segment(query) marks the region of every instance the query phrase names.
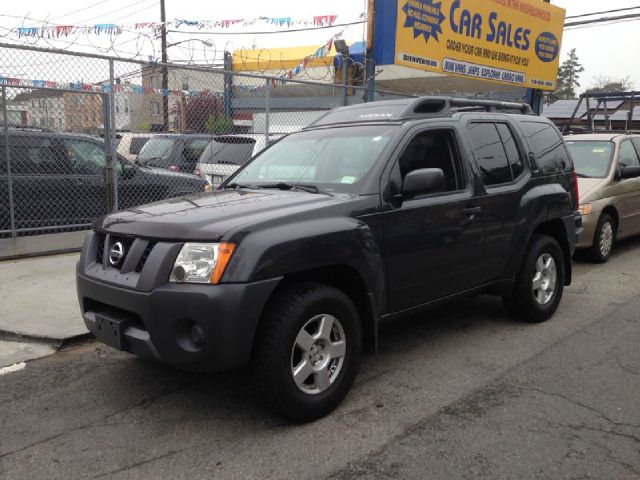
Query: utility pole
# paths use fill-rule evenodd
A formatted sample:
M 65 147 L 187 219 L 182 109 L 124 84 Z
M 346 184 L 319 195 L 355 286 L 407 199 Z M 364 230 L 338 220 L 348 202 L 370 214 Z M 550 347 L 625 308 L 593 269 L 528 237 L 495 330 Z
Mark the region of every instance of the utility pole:
M 166 21 L 165 0 L 160 0 L 161 18 L 161 52 L 162 72 L 162 95 L 163 117 L 163 131 L 168 131 L 169 127 L 169 96 L 164 94 L 168 92 L 168 70 L 166 64 L 168 63 L 167 50 L 167 36 Z

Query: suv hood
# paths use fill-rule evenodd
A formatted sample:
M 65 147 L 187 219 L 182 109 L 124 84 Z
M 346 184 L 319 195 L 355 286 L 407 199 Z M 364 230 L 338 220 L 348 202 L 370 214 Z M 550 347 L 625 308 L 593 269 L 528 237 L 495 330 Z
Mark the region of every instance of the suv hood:
M 97 220 L 94 226 L 96 230 L 113 234 L 158 239 L 175 240 L 218 241 L 226 232 L 244 225 L 270 221 L 285 216 L 309 211 L 336 202 L 332 196 L 298 191 L 264 190 L 223 190 L 210 193 L 176 198 L 156 203 L 141 206 L 105 216 Z

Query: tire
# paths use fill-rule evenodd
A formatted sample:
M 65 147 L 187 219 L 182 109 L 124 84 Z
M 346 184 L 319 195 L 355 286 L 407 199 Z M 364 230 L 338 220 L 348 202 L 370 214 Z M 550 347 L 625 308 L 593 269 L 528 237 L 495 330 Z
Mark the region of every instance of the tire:
M 604 212 L 599 219 L 595 231 L 593 244 L 591 248 L 587 250 L 588 259 L 595 263 L 604 263 L 608 261 L 616 241 L 616 224 L 612 216 Z
M 555 312 L 561 300 L 564 288 L 565 272 L 565 263 L 564 254 L 558 242 L 552 237 L 545 235 L 535 235 L 531 240 L 511 295 L 503 298 L 504 305 L 511 314 L 527 322 L 538 323 L 549 319 Z M 535 289 L 534 280 L 539 288 Z
M 298 422 L 309 422 L 324 416 L 336 408 L 346 396 L 352 385 L 359 366 L 362 342 L 361 322 L 353 302 L 341 290 L 322 284 L 308 282 L 284 288 L 269 302 L 258 329 L 252 362 L 254 385 L 260 398 L 270 407 L 291 420 Z M 299 372 L 296 382 L 293 374 Z

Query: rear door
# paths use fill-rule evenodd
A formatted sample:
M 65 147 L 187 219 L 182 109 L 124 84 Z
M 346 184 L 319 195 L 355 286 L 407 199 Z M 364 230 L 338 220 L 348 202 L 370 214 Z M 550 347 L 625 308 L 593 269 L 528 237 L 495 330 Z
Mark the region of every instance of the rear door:
M 467 127 L 485 192 L 480 202 L 483 216 L 485 241 L 485 254 L 483 259 L 484 281 L 490 281 L 500 278 L 504 271 L 509 258 L 513 258 L 511 249 L 518 248 L 514 243 L 514 235 L 526 174 L 523 161 L 524 155 L 524 148 L 518 141 L 512 125 L 506 120 L 482 120 L 468 121 Z
M 424 168 L 441 168 L 445 174 L 445 190 L 438 193 L 393 201 L 385 206 L 383 214 L 388 293 L 391 311 L 399 311 L 481 285 L 482 279 L 483 239 L 482 216 L 474 190 L 471 173 L 462 160 L 458 131 L 449 124 L 441 127 L 432 127 L 416 131 L 406 140 L 401 154 L 390 172 L 389 183 L 400 186 L 409 171 Z
M 52 232 L 65 226 L 76 224 L 74 200 L 75 187 L 66 161 L 64 145 L 57 137 L 44 135 L 18 135 L 10 137 L 10 153 L 15 225 L 16 229 L 24 232 L 35 231 L 42 233 Z

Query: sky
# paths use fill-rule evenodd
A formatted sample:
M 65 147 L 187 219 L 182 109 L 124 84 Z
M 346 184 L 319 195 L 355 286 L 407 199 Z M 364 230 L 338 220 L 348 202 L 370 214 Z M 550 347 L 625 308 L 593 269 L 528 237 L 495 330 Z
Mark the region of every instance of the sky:
M 21 26 L 37 26 L 42 19 L 57 24 L 84 25 L 98 23 L 129 23 L 155 21 L 159 20 L 159 0 L 86 0 L 82 2 L 63 0 L 23 0 L 17 3 L 4 0 L 0 16 L 0 36 L 8 34 L 6 29 Z M 561 57 L 565 59 L 568 51 L 574 47 L 585 70 L 581 77 L 581 90 L 590 87 L 599 76 L 618 78 L 630 77 L 636 89 L 640 89 L 640 63 L 630 49 L 637 43 L 640 20 L 607 25 L 597 25 L 565 31 Z M 338 15 L 337 23 L 357 21 L 366 8 L 366 0 L 326 0 L 316 3 L 297 0 L 246 0 L 240 1 L 166 0 L 167 20 L 184 19 L 213 20 L 240 18 L 253 18 L 261 16 L 276 17 L 310 18 L 316 15 Z M 344 30 L 344 37 L 349 41 L 358 41 L 364 38 L 364 25 L 358 25 L 309 32 L 268 34 L 264 35 L 239 33 L 256 29 L 248 26 L 243 30 L 233 29 L 234 35 L 193 35 L 169 32 L 168 41 L 170 45 L 194 37 L 212 44 L 209 48 L 199 41 L 188 41 L 169 48 L 169 59 L 175 61 L 193 61 L 199 63 L 219 63 L 223 51 L 254 47 L 263 48 L 310 45 L 320 45 L 337 32 Z M 149 56 L 159 57 L 159 41 L 152 38 L 123 34 L 113 42 L 105 37 L 85 36 L 40 42 L 36 45 L 103 53 L 113 46 L 123 58 L 139 54 L 145 59 Z M 568 16 L 640 5 L 636 0 L 552 0 L 552 3 L 566 9 Z M 16 40 L 14 34 L 7 37 Z

